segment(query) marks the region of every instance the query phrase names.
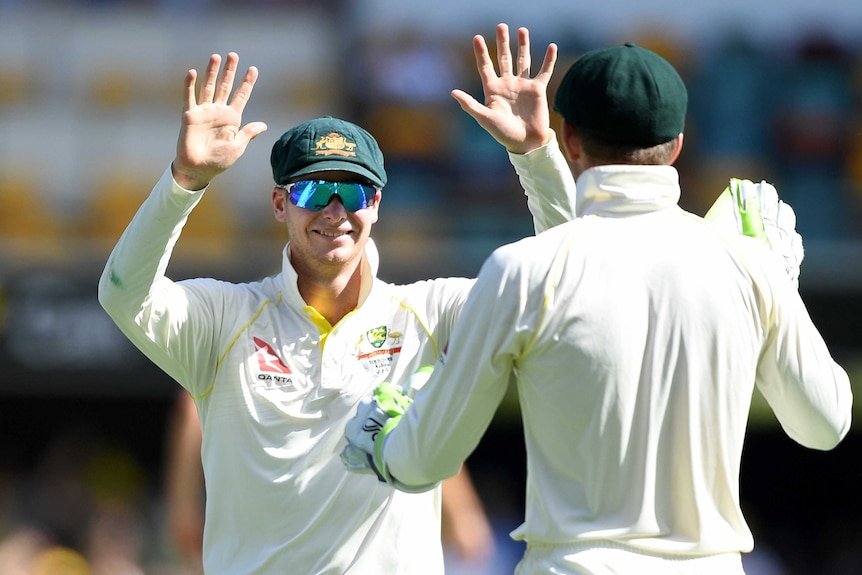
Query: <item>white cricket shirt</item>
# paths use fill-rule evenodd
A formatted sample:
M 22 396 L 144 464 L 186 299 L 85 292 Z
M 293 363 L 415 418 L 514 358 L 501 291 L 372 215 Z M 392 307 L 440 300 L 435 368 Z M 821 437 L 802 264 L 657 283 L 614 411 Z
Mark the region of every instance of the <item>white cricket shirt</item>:
M 400 382 L 421 366 L 435 361 L 447 339 L 474 280 L 454 277 L 393 286 L 374 277 L 376 271 L 365 267 L 364 276 L 372 288 L 358 307 L 333 327 L 302 300 L 296 285 L 296 274 L 284 252 L 281 273 L 257 282 L 237 284 L 205 278 L 173 282 L 164 275 L 185 220 L 205 192 L 189 192 L 176 185 L 168 168 L 119 241 L 105 267 L 99 286 L 99 301 L 134 345 L 195 396 L 203 430 L 202 459 L 206 478 L 207 502 L 203 557 L 207 575 L 363 574 L 442 575 L 443 563 L 440 535 L 440 489 L 417 495 L 404 494 L 378 482 L 375 476 L 348 474 L 340 460 L 344 424 L 355 413 L 358 402 L 384 380 Z M 574 218 L 574 200 L 565 178 L 567 168 L 554 139 L 550 145 L 515 160 L 530 167 L 521 171 L 537 231 Z
M 764 243 L 742 236 L 724 237 L 712 224 L 679 208 L 678 174 L 671 166 L 604 166 L 585 171 L 576 183 L 579 219 L 499 249 L 484 264 L 447 348 L 432 376 L 384 445 L 384 459 L 392 474 L 407 485 L 422 485 L 454 475 L 485 433 L 514 373 L 521 406 L 527 451 L 526 517 L 512 537 L 536 546 L 610 542 L 649 552 L 685 556 L 743 552 L 752 549 L 752 538 L 739 504 L 740 460 L 753 389 L 756 384 L 790 437 L 809 448 L 832 449 L 850 429 L 852 398 L 847 374 L 832 358 L 796 290 Z

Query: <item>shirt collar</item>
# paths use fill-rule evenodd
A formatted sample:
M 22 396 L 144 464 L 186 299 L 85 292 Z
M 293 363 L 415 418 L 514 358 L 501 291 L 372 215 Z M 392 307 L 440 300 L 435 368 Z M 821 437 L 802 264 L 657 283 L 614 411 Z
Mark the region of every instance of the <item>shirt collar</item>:
M 680 198 L 680 189 L 678 172 L 673 166 L 642 165 L 605 165 L 587 169 L 578 177 L 576 189 L 576 216 L 595 215 L 631 215 L 650 212 L 677 205 Z
M 362 268 L 361 276 L 362 281 L 359 302 L 360 307 L 370 292 L 377 275 L 379 264 L 379 253 L 373 240 L 369 238 L 366 243 L 365 256 L 361 264 Z M 285 245 L 282 254 L 282 272 L 284 293 L 293 305 L 303 307 L 307 305 L 299 292 L 297 283 L 298 275 L 290 260 L 290 242 Z

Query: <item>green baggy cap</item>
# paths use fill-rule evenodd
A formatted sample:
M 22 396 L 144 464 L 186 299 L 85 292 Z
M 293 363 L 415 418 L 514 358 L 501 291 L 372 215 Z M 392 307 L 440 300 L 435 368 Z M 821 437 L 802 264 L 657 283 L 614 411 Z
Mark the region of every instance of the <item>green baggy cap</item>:
M 656 53 L 631 43 L 625 45 L 595 50 L 585 53 L 571 66 L 562 80 L 554 98 L 554 109 L 573 127 L 591 132 L 612 144 L 651 147 L 671 140 L 683 132 L 687 105 L 687 90 L 681 78 L 672 65 Z
M 314 172 L 327 171 L 342 171 L 351 172 L 361 176 L 380 188 L 384 187 L 387 181 L 382 153 L 377 142 L 371 134 L 362 128 L 347 121 L 328 116 L 304 122 L 285 132 L 273 146 L 271 153 L 271 166 L 275 183 L 281 185 L 299 179 L 303 176 Z

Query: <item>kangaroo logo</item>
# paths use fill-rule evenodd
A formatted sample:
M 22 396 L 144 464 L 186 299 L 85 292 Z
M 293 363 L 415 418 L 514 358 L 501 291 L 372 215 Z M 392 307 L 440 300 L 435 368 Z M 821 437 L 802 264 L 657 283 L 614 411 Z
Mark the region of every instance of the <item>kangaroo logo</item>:
M 292 374 L 291 370 L 285 365 L 277 355 L 274 349 L 267 343 L 260 338 L 254 337 L 253 339 L 256 349 L 255 355 L 258 359 L 259 369 L 263 372 L 286 374 Z

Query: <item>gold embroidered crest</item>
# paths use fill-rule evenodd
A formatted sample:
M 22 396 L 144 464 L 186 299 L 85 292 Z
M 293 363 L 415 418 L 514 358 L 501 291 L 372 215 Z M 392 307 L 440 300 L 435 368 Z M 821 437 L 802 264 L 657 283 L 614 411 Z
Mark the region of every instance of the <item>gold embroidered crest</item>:
M 333 131 L 322 137 L 315 143 L 315 154 L 324 156 L 335 155 L 349 157 L 356 156 L 355 148 L 357 143 L 350 142 L 342 135 L 337 132 Z

